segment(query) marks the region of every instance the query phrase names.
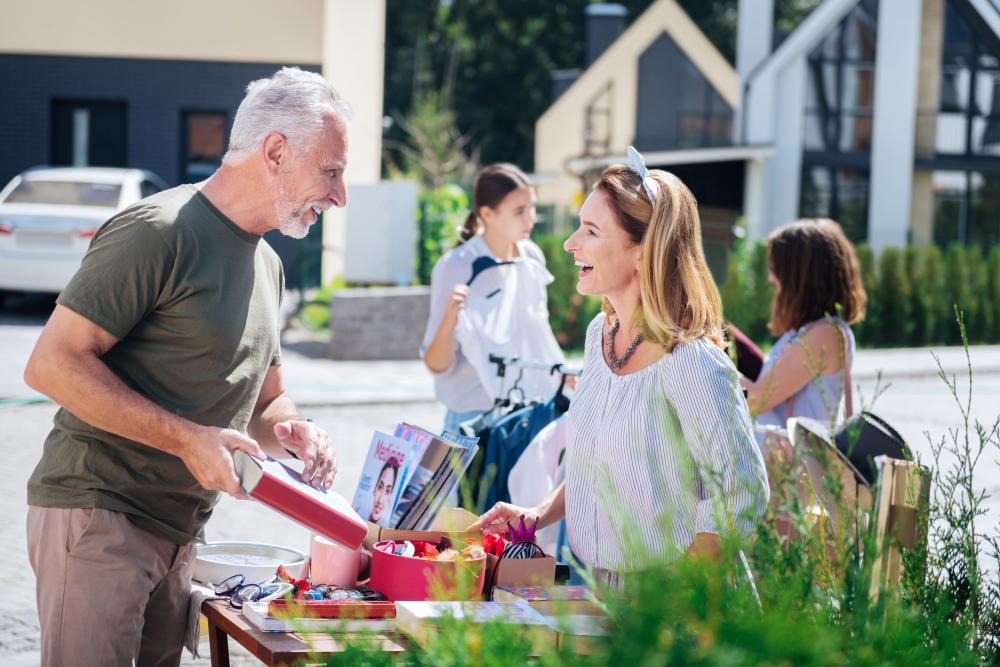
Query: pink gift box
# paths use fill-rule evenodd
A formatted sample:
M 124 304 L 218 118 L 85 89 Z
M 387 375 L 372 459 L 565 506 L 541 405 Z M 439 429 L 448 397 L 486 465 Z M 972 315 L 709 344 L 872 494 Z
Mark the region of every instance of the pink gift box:
M 451 561 L 430 560 L 393 554 L 394 541 L 382 541 L 375 544 L 372 553 L 370 588 L 383 593 L 390 601 L 419 601 L 435 599 L 460 600 L 471 600 L 481 597 L 485 577 L 486 557 Z M 465 586 L 456 586 L 460 580 Z

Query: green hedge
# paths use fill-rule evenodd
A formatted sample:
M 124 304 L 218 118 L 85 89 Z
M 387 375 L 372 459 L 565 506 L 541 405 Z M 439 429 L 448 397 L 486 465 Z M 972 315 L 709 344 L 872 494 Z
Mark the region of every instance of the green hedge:
M 992 247 L 987 254 L 980 246 L 954 244 L 943 251 L 937 246 L 887 248 L 878 257 L 867 244 L 859 244 L 857 251 L 868 302 L 866 320 L 854 327 L 859 344 L 866 347 L 898 347 L 937 344 L 959 345 L 962 341 L 954 324 L 953 304 L 964 311 L 970 343 L 976 344 L 1000 343 L 1000 247 Z M 765 344 L 773 338 L 767 328 L 772 290 L 767 280 L 766 243 L 736 244 L 730 253 L 727 274 L 719 286 L 726 317 L 759 343 Z M 587 325 L 600 308 L 600 299 L 580 296 L 575 289 L 577 272 L 571 255 L 562 249 L 563 236 L 541 235 L 535 239 L 542 249 L 555 279 L 548 292 L 552 327 L 561 345 L 568 350 L 582 349 Z
M 857 250 L 864 285 L 868 295 L 868 306 L 865 321 L 854 327 L 860 344 L 867 347 L 895 347 L 940 344 L 958 345 L 962 342 L 954 322 L 954 304 L 965 312 L 970 343 L 1000 343 L 1000 249 L 992 248 L 987 255 L 979 246 L 954 244 L 943 251 L 936 246 L 886 248 L 877 258 L 870 245 L 860 244 Z M 758 263 L 766 260 L 766 244 L 760 242 L 752 245 L 749 251 L 734 250 L 731 254 L 729 272 L 720 288 L 727 318 L 745 330 L 757 341 L 767 340 L 766 321 L 769 310 L 770 294 L 759 288 L 761 271 L 766 272 Z

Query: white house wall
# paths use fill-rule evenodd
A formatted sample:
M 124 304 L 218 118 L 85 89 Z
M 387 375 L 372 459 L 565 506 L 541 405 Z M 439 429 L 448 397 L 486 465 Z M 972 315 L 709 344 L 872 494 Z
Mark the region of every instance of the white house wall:
M 798 210 L 801 176 L 806 84 L 806 58 L 815 46 L 832 31 L 850 10 L 857 4 L 858 0 L 825 0 L 806 19 L 753 74 L 743 101 L 743 144 L 773 144 L 776 148 L 774 156 L 748 166 L 745 184 L 744 209 L 751 238 L 762 238 L 771 230 L 798 217 Z M 888 2 L 910 0 L 882 0 Z
M 907 244 L 913 180 L 913 165 L 922 9 L 922 0 L 882 0 L 879 6 L 871 162 L 868 239 L 876 251 L 888 246 L 901 246 Z
M 281 3 L 269 0 L 174 0 L 168 3 L 155 3 L 137 0 L 33 0 L 29 2 L 4 2 L 0 30 L 0 52 L 10 53 L 104 57 L 315 64 L 321 62 L 323 37 L 323 0 L 297 0 Z
M 807 67 L 804 55 L 795 60 L 778 75 L 777 86 L 779 92 L 776 114 L 777 133 L 774 140 L 775 149 L 771 187 L 770 215 L 764 230 L 765 234 L 778 227 L 797 218 L 799 213 L 799 197 L 801 180 Z

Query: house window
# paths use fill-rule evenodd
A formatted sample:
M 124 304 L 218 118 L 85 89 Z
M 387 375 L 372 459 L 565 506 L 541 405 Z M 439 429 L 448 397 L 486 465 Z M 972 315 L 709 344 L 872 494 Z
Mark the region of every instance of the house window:
M 803 171 L 800 200 L 800 216 L 804 218 L 830 218 L 840 223 L 846 235 L 855 243 L 867 239 L 867 227 L 869 192 L 869 171 L 865 169 L 840 168 L 826 165 L 807 165 Z
M 970 171 L 939 171 L 934 171 L 932 177 L 934 197 L 933 239 L 935 243 L 945 247 L 953 242 L 978 244 L 987 248 L 1000 243 L 1000 175 Z
M 665 31 L 640 55 L 638 65 L 638 81 L 635 143 L 641 150 L 666 150 L 730 145 L 732 141 L 732 110 L 697 66 L 689 59 Z
M 869 153 L 871 145 L 877 34 L 877 0 L 862 0 L 813 51 L 808 58 L 808 84 L 804 144 L 807 151 L 834 153 Z
M 983 34 L 968 21 L 958 3 L 946 2 L 944 16 L 945 22 L 941 61 L 938 109 L 918 109 L 917 130 L 917 152 L 929 158 L 935 155 L 968 155 L 1000 157 L 1000 43 L 993 34 Z
M 209 177 L 220 165 L 226 149 L 227 139 L 227 113 L 223 111 L 194 111 L 186 110 L 182 112 L 181 127 L 181 181 L 185 183 L 199 182 Z
M 127 167 L 127 103 L 118 101 L 54 99 L 51 106 L 51 132 L 50 161 L 52 165 Z

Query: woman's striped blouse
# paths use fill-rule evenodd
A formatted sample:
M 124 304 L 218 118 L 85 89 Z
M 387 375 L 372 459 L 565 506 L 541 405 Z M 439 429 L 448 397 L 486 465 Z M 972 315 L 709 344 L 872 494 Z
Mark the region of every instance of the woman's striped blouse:
M 746 403 L 739 386 L 735 369 L 725 352 L 706 339 L 680 344 L 653 365 L 627 375 L 617 376 L 606 363 L 602 351 L 603 312 L 588 325 L 583 373 L 571 405 L 566 461 L 566 514 L 568 537 L 575 555 L 590 566 L 619 571 L 637 570 L 653 562 L 678 558 L 699 532 L 720 534 L 731 530 L 749 537 L 764 510 L 768 497 L 766 473 L 753 433 Z

